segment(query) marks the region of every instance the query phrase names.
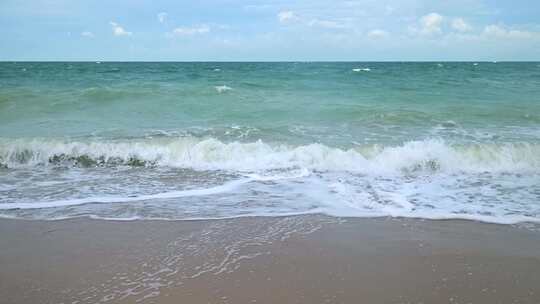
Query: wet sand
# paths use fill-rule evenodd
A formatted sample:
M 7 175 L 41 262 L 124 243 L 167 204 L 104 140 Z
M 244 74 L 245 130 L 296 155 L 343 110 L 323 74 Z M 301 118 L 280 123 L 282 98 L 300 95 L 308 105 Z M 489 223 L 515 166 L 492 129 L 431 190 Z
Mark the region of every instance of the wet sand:
M 298 216 L 277 218 L 247 218 L 207 221 L 141 221 L 121 222 L 85 219 L 49 221 L 0 220 L 0 303 L 280 303 L 540 303 L 540 232 L 521 227 L 478 223 L 467 221 L 428 221 L 405 219 L 340 219 L 322 216 Z

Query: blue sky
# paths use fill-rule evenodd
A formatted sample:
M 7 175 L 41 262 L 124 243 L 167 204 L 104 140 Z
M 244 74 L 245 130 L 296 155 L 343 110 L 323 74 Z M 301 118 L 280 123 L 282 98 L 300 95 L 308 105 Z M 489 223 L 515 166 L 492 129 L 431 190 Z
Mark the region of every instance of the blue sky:
M 265 1 L 223 0 L 174 1 L 170 0 L 112 0 L 108 1 L 76 0 L 0 0 L 0 60 L 145 60 L 149 61 L 170 60 L 179 61 L 202 60 L 247 61 L 258 60 L 540 60 L 540 0 L 444 0 L 436 1 L 414 0 L 336 0 L 332 1 L 312 0 Z

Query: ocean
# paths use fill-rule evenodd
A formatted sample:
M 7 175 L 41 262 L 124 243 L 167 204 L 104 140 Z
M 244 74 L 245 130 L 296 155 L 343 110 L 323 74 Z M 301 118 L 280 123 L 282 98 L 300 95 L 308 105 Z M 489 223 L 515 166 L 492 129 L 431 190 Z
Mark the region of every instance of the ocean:
M 463 219 L 506 224 L 526 222 L 540 224 L 540 62 L 425 62 L 421 63 L 381 62 L 187 63 L 45 62 L 1 62 L 0 67 L 0 217 L 49 220 L 82 217 L 122 220 L 145 219 L 183 220 L 322 213 L 333 216 L 364 217 L 404 217 L 434 219 Z

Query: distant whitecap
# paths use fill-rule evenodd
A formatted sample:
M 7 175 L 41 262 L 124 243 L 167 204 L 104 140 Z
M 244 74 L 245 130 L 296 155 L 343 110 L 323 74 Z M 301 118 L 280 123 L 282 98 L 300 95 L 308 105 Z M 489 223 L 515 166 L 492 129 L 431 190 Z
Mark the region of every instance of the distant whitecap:
M 215 86 L 216 91 L 219 93 L 221 93 L 232 90 L 232 88 L 228 86 L 224 85 L 220 85 L 222 86 Z

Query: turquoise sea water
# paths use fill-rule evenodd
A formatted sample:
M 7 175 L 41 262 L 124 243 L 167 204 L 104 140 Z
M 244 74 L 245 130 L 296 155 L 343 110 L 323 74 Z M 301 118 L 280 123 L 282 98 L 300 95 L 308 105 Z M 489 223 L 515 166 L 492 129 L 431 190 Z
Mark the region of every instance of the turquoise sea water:
M 0 68 L 0 216 L 53 219 L 77 216 L 130 219 L 135 218 L 181 219 L 313 213 L 366 217 L 391 216 L 430 218 L 460 218 L 502 223 L 540 222 L 540 63 L 531 62 L 427 63 L 312 63 L 308 62 L 290 63 L 44 63 L 2 62 Z

